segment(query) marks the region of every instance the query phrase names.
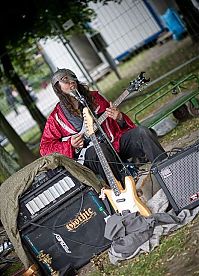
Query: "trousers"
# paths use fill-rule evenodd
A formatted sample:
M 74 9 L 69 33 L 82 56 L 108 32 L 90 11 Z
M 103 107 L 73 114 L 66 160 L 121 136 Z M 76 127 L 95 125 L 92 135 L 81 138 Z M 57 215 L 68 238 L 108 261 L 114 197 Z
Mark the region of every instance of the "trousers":
M 141 158 L 146 157 L 151 163 L 155 160 L 160 161 L 166 158 L 168 156 L 159 142 L 157 136 L 152 133 L 147 127 L 139 126 L 129 130 L 123 134 L 120 140 L 120 148 L 119 155 L 122 161 L 126 161 L 131 158 L 134 160 L 137 158 Z M 122 176 L 121 172 L 123 171 L 124 166 L 118 159 L 115 153 L 108 143 L 101 142 L 100 146 L 105 156 L 109 166 L 112 172 L 116 179 L 120 181 L 122 180 Z M 86 150 L 84 163 L 83 164 L 89 168 L 97 174 L 99 174 L 107 183 L 107 178 L 106 174 L 102 165 L 102 160 L 100 160 L 93 145 Z

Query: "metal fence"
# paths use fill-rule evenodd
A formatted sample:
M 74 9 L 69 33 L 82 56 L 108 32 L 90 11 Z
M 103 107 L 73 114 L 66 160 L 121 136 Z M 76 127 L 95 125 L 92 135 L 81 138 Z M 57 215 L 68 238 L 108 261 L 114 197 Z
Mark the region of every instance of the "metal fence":
M 96 13 L 96 17 L 88 26 L 92 32 L 79 35 L 67 36 L 65 30 L 61 29 L 59 37 L 53 40 L 41 41 L 39 43 L 41 58 L 49 70 L 49 74 L 59 68 L 69 68 L 75 72 L 79 79 L 98 89 L 108 97 L 109 91 L 114 85 L 124 80 L 127 82 L 142 71 L 152 72 L 153 76 L 152 83 L 169 76 L 175 75 L 178 70 L 182 68 L 187 72 L 191 70 L 189 65 L 197 62 L 199 51 L 196 43 L 193 43 L 193 37 L 197 41 L 196 32 L 189 32 L 192 25 L 188 26 L 188 19 L 184 17 L 175 1 L 137 0 L 123 0 L 120 4 L 112 2 L 106 5 L 90 3 L 90 8 L 94 9 Z M 20 96 L 14 88 L 11 89 L 10 95 L 6 94 L 5 89 L 9 84 L 5 82 L 0 88 L 1 95 L 0 102 L 0 107 L 7 120 L 19 135 L 25 140 L 34 138 L 29 135 L 25 138 L 27 132 L 31 132 L 35 133 L 36 123 L 31 116 L 28 110 L 21 100 Z M 40 82 L 39 88 L 35 89 L 33 82 L 32 97 L 36 95 L 35 100 L 37 106 L 46 117 L 51 112 L 58 100 L 51 88 L 50 76 L 46 83 Z M 3 132 L 0 132 L 0 139 L 1 145 L 6 146 L 8 142 Z M 155 70 L 157 62 L 164 60 L 163 68 Z M 194 10 L 199 13 L 198 7 L 192 4 Z M 172 53 L 175 59 L 169 59 Z M 30 79 L 34 76 L 30 75 Z

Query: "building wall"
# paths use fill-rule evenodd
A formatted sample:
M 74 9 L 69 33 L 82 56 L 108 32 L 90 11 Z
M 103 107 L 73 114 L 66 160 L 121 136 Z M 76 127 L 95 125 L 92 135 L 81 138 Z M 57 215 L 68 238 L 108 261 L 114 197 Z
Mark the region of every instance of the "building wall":
M 100 32 L 108 45 L 108 50 L 112 57 L 119 60 L 126 53 L 128 56 L 128 53 L 141 46 L 147 41 L 162 30 L 158 23 L 145 4 L 145 1 L 139 0 L 123 0 L 120 4 L 110 1 L 108 5 L 102 5 L 102 3 L 89 3 L 90 7 L 96 11 L 97 17 L 90 23 L 90 27 Z
M 135 50 L 154 39 L 163 30 L 157 19 L 147 6 L 144 0 L 124 0 L 119 4 L 114 2 L 110 2 L 106 5 L 102 5 L 102 3 L 89 3 L 90 8 L 94 9 L 97 15 L 96 18 L 88 25 L 95 31 L 100 32 L 108 46 L 106 48 L 111 57 L 117 62 L 119 62 L 125 58 Z M 92 42 L 88 33 L 87 36 L 90 41 L 90 46 L 85 36 L 84 35 L 83 39 L 76 37 L 69 39 L 72 46 L 87 69 L 94 76 L 99 75 L 102 71 L 106 72 L 108 65 L 102 53 L 98 53 Z M 53 71 L 58 67 L 59 68 L 67 67 L 75 71 L 80 78 L 83 76 L 79 66 L 77 66 L 78 62 L 71 55 L 70 51 L 58 40 L 52 40 L 50 39 L 45 42 L 41 42 L 43 53 L 48 56 L 47 60 L 49 60 Z

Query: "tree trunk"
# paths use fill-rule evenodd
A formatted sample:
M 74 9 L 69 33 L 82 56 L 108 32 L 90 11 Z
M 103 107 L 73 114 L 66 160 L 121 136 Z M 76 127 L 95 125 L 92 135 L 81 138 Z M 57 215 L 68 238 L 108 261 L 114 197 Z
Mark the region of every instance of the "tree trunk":
M 10 176 L 20 169 L 20 167 L 19 165 L 1 145 L 0 146 L 0 180 L 0 184 L 2 183 Z
M 7 121 L 1 112 L 0 113 L 0 128 L 9 140 L 11 144 L 12 144 L 15 150 L 19 157 L 19 162 L 21 166 L 24 166 L 34 161 L 36 158 L 34 155 L 24 142 Z
M 199 11 L 193 4 L 191 0 L 176 0 L 176 2 L 183 17 L 183 19 L 186 25 L 188 33 L 189 33 L 193 42 L 198 42 L 199 40 Z
M 9 56 L 5 49 L 4 53 L 1 57 L 1 60 L 4 70 L 6 76 L 10 81 L 15 86 L 21 97 L 25 106 L 26 106 L 33 118 L 38 124 L 42 132 L 43 130 L 46 122 L 46 118 L 45 117 L 40 111 L 37 107 L 33 100 L 27 91 L 24 85 L 15 71 L 12 64 Z M 1 47 L 1 51 L 2 53 L 2 49 Z

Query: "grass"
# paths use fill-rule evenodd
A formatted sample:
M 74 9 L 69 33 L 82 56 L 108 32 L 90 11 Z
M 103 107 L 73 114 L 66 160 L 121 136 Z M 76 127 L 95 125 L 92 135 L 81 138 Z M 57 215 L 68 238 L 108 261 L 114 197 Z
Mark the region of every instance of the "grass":
M 118 66 L 118 70 L 122 77 L 122 81 L 117 79 L 114 72 L 112 72 L 103 79 L 97 83 L 102 93 L 106 95 L 110 99 L 114 99 L 120 94 L 122 90 L 126 88 L 131 80 L 135 79 L 141 71 L 145 71 L 147 76 L 151 78 L 151 82 L 152 81 L 162 76 L 168 72 L 199 54 L 199 49 L 197 44 L 193 44 L 189 38 L 186 38 L 180 42 L 171 41 L 163 46 L 165 50 L 162 50 L 157 44 L 155 47 L 141 51 L 138 55 L 132 56 L 129 60 L 122 63 Z M 195 71 L 199 69 L 199 64 L 197 59 L 191 63 L 165 78 L 160 82 L 159 82 L 149 89 L 154 90 L 157 86 L 161 85 L 172 79 L 178 79 L 185 75 Z M 160 52 L 158 56 L 156 52 Z
M 23 269 L 24 267 L 22 263 L 20 261 L 18 262 L 13 262 L 6 271 L 1 274 L 3 276 L 10 276 L 15 274 L 17 270 L 18 271 L 24 270 Z
M 103 265 L 100 272 L 100 269 L 96 269 L 95 263 L 92 268 L 94 270 L 87 274 L 89 276 L 103 276 L 107 275 L 112 276 L 120 276 L 124 275 L 124 276 L 128 275 L 139 276 L 143 275 L 145 276 L 154 275 L 159 276 L 166 275 L 167 271 L 167 263 L 171 260 L 173 256 L 177 257 L 176 256 L 185 252 L 185 248 L 184 244 L 190 231 L 190 227 L 184 227 L 173 233 L 167 237 L 163 237 L 160 242 L 160 245 L 150 253 L 145 253 L 126 261 L 121 261 L 118 265 L 114 265 L 110 264 L 107 253 L 103 254 L 103 259 L 102 257 L 101 261 Z
M 36 156 L 38 156 L 38 144 L 40 140 L 41 136 L 41 133 L 39 127 L 36 125 L 21 135 L 21 139 L 26 143 L 29 145 L 30 149 L 34 149 L 33 150 Z M 13 155 L 14 153 L 14 149 L 12 145 L 13 144 L 8 143 L 5 147 L 6 150 Z
M 171 144 L 174 142 L 176 142 L 176 140 L 181 138 L 181 137 L 189 135 L 194 132 L 198 131 L 198 139 L 199 137 L 199 117 L 192 117 L 190 116 L 187 120 L 180 122 L 179 123 L 173 130 L 166 135 L 162 137 L 159 139 L 161 144 L 164 146 Z

